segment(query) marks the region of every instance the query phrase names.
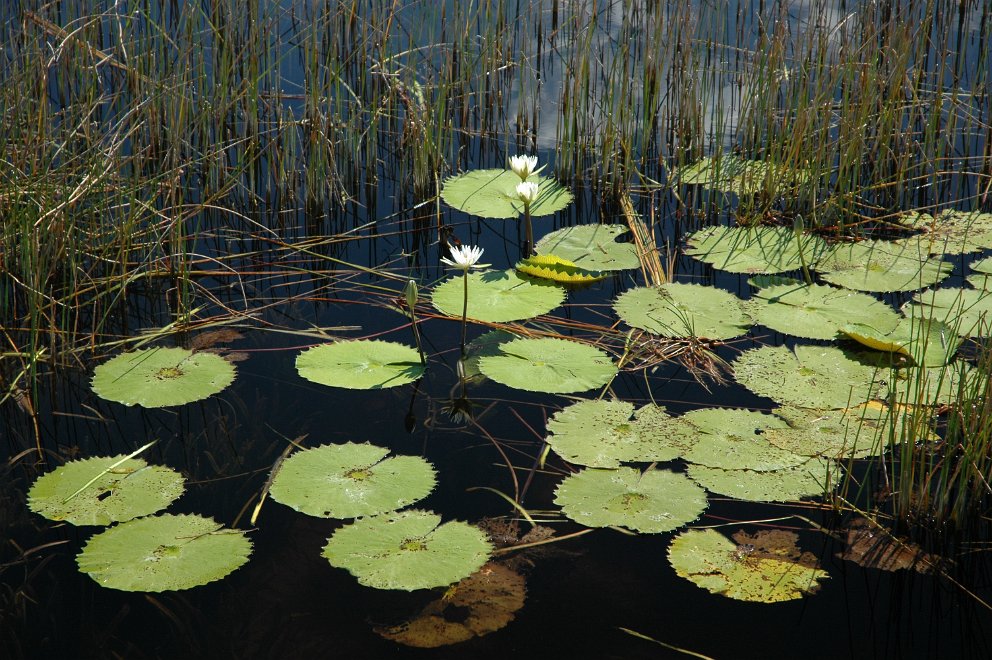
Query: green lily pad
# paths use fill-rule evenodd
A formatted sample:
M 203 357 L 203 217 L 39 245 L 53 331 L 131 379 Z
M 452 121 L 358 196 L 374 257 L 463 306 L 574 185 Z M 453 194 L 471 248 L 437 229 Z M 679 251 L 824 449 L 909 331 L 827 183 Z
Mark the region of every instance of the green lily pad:
M 673 539 L 668 551 L 668 559 L 678 575 L 713 593 L 739 600 L 764 603 L 782 602 L 801 598 L 818 590 L 819 581 L 830 576 L 818 567 L 815 556 L 810 553 L 800 553 L 795 546 L 795 535 L 781 530 L 768 530 L 752 537 L 738 534 L 732 542 L 714 529 L 684 531 Z M 772 547 L 767 547 L 773 535 L 792 537 L 791 548 L 779 541 Z
M 128 405 L 140 405 L 144 407 L 161 407 L 179 405 L 204 399 L 221 391 L 233 382 L 236 370 L 231 363 L 214 353 L 204 352 L 195 353 L 181 348 L 149 348 L 119 355 L 95 368 L 91 384 L 93 391 L 102 398 Z
M 765 288 L 755 293 L 751 309 L 758 323 L 782 333 L 800 337 L 816 339 L 834 339 L 843 325 L 851 323 L 859 323 L 874 327 L 885 333 L 893 329 L 899 324 L 900 316 L 893 308 L 870 295 L 824 285 L 782 285 Z
M 515 264 L 515 269 L 524 274 L 563 284 L 586 284 L 605 279 L 606 275 L 598 271 L 590 271 L 579 267 L 574 263 L 552 254 L 528 257 Z
M 688 235 L 685 253 L 720 270 L 737 273 L 760 274 L 772 274 L 802 269 L 804 259 L 807 266 L 812 266 L 827 250 L 827 244 L 815 234 L 801 234 L 798 240 L 794 229 L 781 227 L 742 227 L 710 226 Z M 802 258 L 800 258 L 800 244 L 802 248 Z
M 842 326 L 840 330 L 843 334 L 860 343 L 874 349 L 902 354 L 912 359 L 915 364 L 922 366 L 938 366 L 946 364 L 951 360 L 961 342 L 959 338 L 951 328 L 943 323 L 922 318 L 902 318 L 894 329 L 888 332 L 880 332 L 875 328 L 868 325 L 853 323 Z
M 318 345 L 304 351 L 297 357 L 296 367 L 300 376 L 310 381 L 328 386 L 352 389 L 380 389 L 412 383 L 422 376 L 424 371 L 418 351 L 414 348 L 396 343 L 377 340 L 351 340 Z
M 549 312 L 557 307 L 564 301 L 565 291 L 562 287 L 547 281 L 522 275 L 512 270 L 469 273 L 467 317 L 473 319 L 486 322 L 507 322 L 532 318 Z M 461 318 L 464 304 L 464 283 L 462 275 L 457 275 L 437 286 L 432 295 L 432 302 L 437 309 L 448 316 Z
M 887 292 L 896 291 L 911 291 L 935 285 L 949 276 L 952 270 L 952 265 L 939 259 L 929 257 L 921 244 L 866 240 L 862 242 L 835 246 L 815 267 L 824 280 L 836 285 L 861 291 Z
M 822 410 L 785 407 L 775 410 L 775 414 L 788 421 L 789 427 L 772 429 L 765 432 L 765 436 L 773 445 L 796 454 L 840 459 L 879 456 L 890 446 L 900 444 L 904 438 L 921 439 L 933 437 L 930 429 L 921 431 L 911 416 L 879 404 L 871 403 L 844 410 Z
M 784 187 L 794 187 L 809 180 L 810 176 L 809 172 L 765 161 L 748 160 L 732 155 L 723 155 L 718 158 L 705 157 L 691 165 L 673 170 L 673 178 L 680 185 L 700 185 L 706 188 L 742 196 L 752 195 L 765 190 L 777 191 Z
M 594 347 L 568 340 L 553 338 L 521 338 L 499 345 L 500 354 L 495 356 L 482 356 L 479 361 L 479 368 L 484 375 L 497 382 L 520 390 L 553 393 L 567 393 L 584 391 L 604 386 L 612 380 L 618 370 L 607 354 Z
M 102 586 L 125 591 L 157 592 L 187 589 L 221 579 L 247 562 L 251 549 L 251 543 L 243 532 L 225 528 L 214 520 L 195 515 L 164 515 L 141 518 L 120 524 L 91 537 L 78 556 L 77 563 L 81 572 L 88 574 Z
M 967 278 L 968 282 L 977 289 L 982 290 L 992 290 L 992 257 L 989 257 L 976 261 L 970 264 L 970 268 L 972 272 Z
M 954 329 L 959 336 L 972 338 L 992 336 L 992 291 L 956 288 L 945 288 L 921 292 L 915 295 L 910 305 L 903 309 L 904 314 L 911 317 L 921 317 L 939 321 Z
M 812 408 L 845 408 L 876 398 L 882 388 L 881 380 L 888 375 L 888 369 L 879 375 L 878 369 L 865 363 L 852 354 L 833 347 L 809 346 L 799 345 L 794 352 L 783 346 L 766 346 L 746 351 L 740 355 L 734 363 L 735 380 L 756 394 L 770 398 L 780 403 Z
M 548 443 L 557 454 L 569 462 L 592 467 L 617 467 L 622 462 L 661 462 L 675 459 L 683 453 L 694 440 L 687 437 L 688 444 L 679 444 L 668 431 L 671 418 L 662 407 L 650 403 L 634 412 L 634 404 L 620 401 L 593 400 L 577 402 L 556 413 L 547 423 Z
M 702 337 L 712 339 L 728 339 L 745 334 L 754 322 L 746 313 L 744 301 L 731 293 L 715 287 L 691 284 L 668 283 L 657 287 L 639 287 L 631 289 L 620 295 L 614 303 L 614 309 L 627 324 L 665 337 Z
M 70 462 L 38 478 L 28 492 L 28 507 L 33 511 L 51 520 L 68 522 L 77 525 L 106 525 L 152 514 L 165 508 L 184 492 L 184 479 L 178 472 L 163 466 L 149 466 L 144 460 L 136 458 L 126 459 L 121 455 L 112 457 L 96 457 Z
M 839 470 L 836 465 L 823 459 L 815 458 L 802 464 L 778 470 L 762 472 L 750 470 L 728 470 L 690 463 L 686 472 L 690 478 L 710 491 L 714 493 L 746 501 L 793 501 L 808 497 L 821 496 L 834 488 L 839 478 Z
M 535 251 L 539 254 L 553 254 L 567 259 L 582 268 L 593 271 L 608 271 L 638 268 L 640 264 L 635 246 L 631 243 L 617 242 L 617 238 L 629 231 L 627 227 L 620 225 L 606 225 L 594 224 L 568 227 L 551 232 L 540 239 L 535 246 Z
M 466 347 L 467 356 L 463 364 L 465 378 L 474 378 L 482 376 L 479 366 L 479 360 L 483 357 L 500 355 L 500 345 L 518 338 L 518 336 L 502 330 L 493 330 L 477 337 L 468 343 Z
M 900 219 L 900 223 L 923 232 L 922 236 L 896 241 L 900 243 L 908 243 L 922 242 L 929 254 L 962 254 L 981 251 L 992 247 L 992 213 L 973 212 L 946 210 L 935 217 L 928 213 L 914 212 Z
M 686 461 L 710 467 L 728 469 L 748 469 L 758 471 L 770 471 L 798 465 L 808 460 L 806 456 L 800 456 L 772 445 L 763 435 L 766 430 L 777 428 L 787 428 L 786 422 L 774 415 L 741 409 L 708 408 L 691 411 L 680 418 L 698 429 L 698 439 L 683 455 Z
M 469 171 L 445 180 L 440 193 L 445 203 L 461 211 L 474 215 L 491 218 L 516 218 L 524 214 L 524 206 L 517 196 L 516 187 L 522 180 L 510 170 L 498 169 Z M 552 179 L 537 175 L 532 175 L 526 180 L 540 185 L 539 195 L 530 208 L 532 218 L 550 215 L 567 207 L 572 200 L 572 194 L 568 189 Z
M 900 404 L 929 406 L 948 405 L 980 396 L 982 378 L 989 378 L 986 374 L 962 361 L 955 361 L 945 366 L 928 368 L 914 367 L 897 370 L 895 380 L 888 386 L 895 391 L 895 401 Z
M 334 566 L 348 570 L 363 585 L 379 589 L 415 590 L 446 586 L 471 575 L 486 562 L 493 549 L 485 533 L 477 527 L 456 520 L 441 525 L 441 516 L 427 511 L 409 510 L 359 519 L 335 531 L 321 554 Z
M 698 518 L 707 506 L 705 492 L 683 475 L 670 471 L 653 469 L 643 472 L 630 468 L 622 467 L 615 470 L 586 469 L 565 478 L 557 487 L 555 500 L 567 517 L 581 524 L 593 527 L 618 526 L 645 533 L 657 533 L 674 530 Z
M 296 453 L 283 462 L 271 484 L 270 493 L 275 500 L 311 516 L 334 518 L 350 518 L 394 511 L 426 497 L 435 487 L 435 472 L 427 461 L 418 456 L 395 456 L 388 459 L 389 449 L 367 444 L 346 443 L 338 445 L 326 445 Z

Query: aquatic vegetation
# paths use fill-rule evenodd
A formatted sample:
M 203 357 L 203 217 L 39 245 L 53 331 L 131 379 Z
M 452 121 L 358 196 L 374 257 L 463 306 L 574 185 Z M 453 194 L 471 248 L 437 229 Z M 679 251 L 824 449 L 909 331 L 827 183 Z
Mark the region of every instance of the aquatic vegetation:
M 900 223 L 909 228 L 922 231 L 923 236 L 904 239 L 894 242 L 912 245 L 922 243 L 928 246 L 929 254 L 960 254 L 978 252 L 992 247 L 992 213 L 971 212 L 947 210 L 935 216 L 927 213 L 913 212 L 899 219 Z
M 532 174 L 524 183 L 512 170 L 494 169 L 471 170 L 445 180 L 440 192 L 442 200 L 451 207 L 469 214 L 483 217 L 508 219 L 519 218 L 527 209 L 532 217 L 548 216 L 564 209 L 571 203 L 573 197 L 568 189 L 550 178 Z M 526 203 L 517 189 L 525 185 Z
M 686 473 L 692 480 L 713 493 L 745 501 L 760 502 L 785 502 L 820 496 L 833 490 L 840 481 L 839 467 L 834 463 L 823 459 L 813 458 L 799 465 L 765 472 L 744 469 L 731 470 L 690 463 Z
M 470 270 L 475 268 L 480 269 L 487 268 L 490 264 L 479 264 L 478 262 L 484 250 L 476 246 L 460 246 L 456 247 L 448 244 L 451 260 L 442 256 L 441 261 L 447 266 L 462 271 L 463 291 L 462 314 L 461 355 L 465 358 L 466 350 L 467 316 L 469 295 L 468 291 L 469 283 L 468 275 Z
M 550 280 L 562 284 L 585 284 L 604 279 L 606 275 L 597 271 L 589 271 L 579 267 L 575 263 L 551 254 L 531 256 L 520 261 L 514 266 L 516 270 L 530 276 Z
M 992 336 L 992 291 L 981 289 L 968 289 L 948 287 L 920 292 L 913 297 L 910 304 L 903 308 L 904 314 L 911 317 L 931 319 L 955 328 L 958 335 L 972 338 Z
M 824 280 L 832 284 L 860 291 L 884 292 L 901 291 L 913 291 L 936 285 L 951 275 L 952 265 L 940 259 L 929 257 L 927 248 L 920 241 L 901 244 L 889 241 L 869 240 L 855 243 L 836 245 L 814 266 Z
M 635 246 L 631 243 L 617 242 L 618 238 L 629 232 L 628 228 L 620 225 L 610 225 L 592 224 L 567 227 L 546 234 L 535 244 L 535 250 L 538 255 L 555 255 L 575 263 L 576 266 L 592 271 L 611 271 L 637 268 L 640 264 Z
M 765 191 L 777 191 L 784 187 L 796 187 L 807 184 L 813 178 L 810 172 L 763 160 L 746 160 L 733 155 L 724 155 L 718 159 L 705 157 L 693 164 L 676 169 L 671 175 L 678 185 L 697 185 L 725 193 L 731 193 L 742 196 L 752 195 Z
M 839 459 L 877 456 L 906 440 L 910 442 L 935 439 L 935 434 L 931 431 L 929 437 L 919 434 L 910 416 L 901 411 L 876 403 L 856 406 L 848 409 L 830 410 L 799 408 L 788 406 L 775 409 L 774 413 L 788 423 L 788 427 L 767 429 L 763 434 L 770 443 L 795 454 Z
M 328 386 L 352 389 L 380 389 L 408 384 L 418 379 L 425 372 L 417 350 L 402 344 L 377 340 L 352 340 L 314 346 L 300 353 L 296 360 L 297 372 L 305 379 Z
M 497 355 L 479 357 L 479 370 L 490 379 L 513 388 L 534 392 L 561 393 L 581 392 L 607 385 L 617 373 L 617 368 L 608 355 L 595 347 L 568 340 L 555 338 L 519 338 L 498 345 Z
M 228 361 L 218 355 L 207 352 L 194 352 L 180 348 L 149 348 L 123 354 L 99 365 L 94 370 L 91 384 L 94 391 L 103 398 L 129 405 L 140 405 L 144 407 L 160 407 L 181 405 L 203 399 L 221 391 L 233 382 L 236 368 Z
M 935 367 L 949 363 L 957 351 L 961 341 L 953 328 L 939 321 L 917 317 L 915 318 L 902 318 L 897 325 L 888 331 L 882 331 L 868 323 L 849 323 L 840 327 L 840 333 L 872 349 L 906 355 L 916 366 Z
M 685 253 L 718 269 L 736 273 L 772 274 L 798 270 L 805 265 L 817 262 L 828 250 L 828 244 L 815 234 L 803 233 L 798 238 L 793 228 L 761 226 L 756 227 L 746 226 L 729 227 L 717 225 L 703 228 L 686 236 L 687 245 Z
M 825 285 L 805 285 L 797 283 L 775 285 L 762 288 L 754 294 L 752 304 L 749 308 L 756 322 L 784 334 L 811 339 L 834 339 L 843 326 L 856 323 L 875 328 L 883 333 L 895 329 L 901 318 L 892 307 L 867 294 Z
M 467 318 L 487 322 L 506 322 L 527 319 L 547 313 L 562 304 L 566 295 L 563 288 L 550 282 L 519 274 L 512 270 L 465 274 L 463 282 L 454 277 L 435 287 L 431 299 L 434 306 L 443 313 L 453 317 L 461 317 L 464 308 Z M 465 306 L 465 283 L 473 291 Z
M 698 337 L 710 339 L 727 339 L 743 335 L 754 324 L 744 301 L 733 294 L 718 288 L 692 284 L 669 283 L 656 287 L 638 287 L 630 289 L 616 298 L 614 308 L 619 316 L 630 326 L 642 329 L 664 337 Z
M 763 435 L 767 431 L 788 426 L 784 421 L 773 415 L 749 410 L 722 408 L 703 408 L 688 412 L 679 419 L 698 430 L 697 440 L 682 456 L 689 463 L 728 470 L 751 470 L 759 472 L 768 472 L 796 466 L 806 462 L 807 458 L 779 448 L 771 443 Z

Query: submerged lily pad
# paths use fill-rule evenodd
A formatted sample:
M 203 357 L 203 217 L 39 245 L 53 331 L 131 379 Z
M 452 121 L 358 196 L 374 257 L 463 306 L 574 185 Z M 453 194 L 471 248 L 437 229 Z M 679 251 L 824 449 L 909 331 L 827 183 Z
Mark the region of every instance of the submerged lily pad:
M 705 157 L 691 165 L 676 169 L 673 173 L 673 178 L 681 185 L 697 185 L 727 193 L 733 193 L 741 196 L 752 195 L 767 189 L 775 192 L 783 187 L 794 187 L 809 180 L 810 176 L 809 171 L 789 167 L 766 161 L 748 160 L 732 155 L 724 155 L 718 158 Z
M 638 268 L 640 264 L 635 246 L 631 243 L 617 242 L 617 238 L 629 231 L 627 227 L 620 225 L 606 225 L 594 224 L 568 227 L 551 232 L 540 239 L 535 246 L 535 251 L 539 254 L 554 254 L 569 260 L 582 268 L 594 271 L 608 271 Z
M 591 271 L 578 267 L 575 263 L 552 254 L 528 257 L 522 260 L 515 265 L 516 270 L 530 276 L 541 278 L 564 284 L 586 284 L 604 279 L 606 275 L 598 271 Z
M 687 444 L 679 444 L 668 431 L 668 423 L 672 418 L 659 406 L 648 404 L 634 412 L 634 404 L 620 401 L 593 400 L 577 402 L 556 413 L 547 423 L 548 443 L 559 456 L 573 463 L 593 467 L 616 467 L 622 462 L 661 462 L 675 459 L 687 450 L 693 440 L 686 438 Z
M 618 526 L 645 533 L 657 533 L 674 530 L 698 518 L 707 506 L 705 492 L 683 475 L 671 471 L 652 469 L 643 472 L 630 468 L 622 467 L 615 470 L 586 469 L 565 478 L 557 487 L 555 500 L 566 516 L 581 524 L 593 527 Z
M 824 280 L 836 285 L 861 291 L 887 292 L 916 290 L 935 285 L 950 275 L 953 266 L 939 259 L 931 258 L 920 244 L 867 240 L 860 242 L 835 246 L 815 267 Z
M 961 341 L 951 328 L 943 323 L 922 318 L 903 318 L 895 328 L 888 332 L 880 332 L 875 328 L 867 325 L 854 323 L 842 326 L 840 330 L 843 334 L 860 343 L 876 350 L 898 353 L 912 359 L 913 363 L 922 366 L 938 366 L 949 363 Z
M 799 465 L 778 470 L 762 472 L 750 470 L 728 470 L 696 464 L 689 464 L 687 473 L 690 478 L 714 493 L 746 501 L 793 501 L 808 497 L 821 496 L 833 489 L 839 478 L 837 465 L 823 459 L 815 458 Z
M 345 443 L 338 445 L 326 445 L 296 453 L 284 461 L 272 482 L 270 492 L 273 499 L 308 515 L 333 518 L 350 518 L 394 511 L 426 497 L 433 489 L 436 483 L 434 471 L 426 460 L 417 456 L 395 456 L 388 459 L 389 449 L 367 444 Z
M 801 464 L 808 459 L 772 445 L 762 434 L 767 430 L 787 427 L 786 422 L 773 415 L 749 410 L 721 408 L 707 408 L 690 411 L 680 419 L 698 429 L 697 441 L 682 455 L 689 462 L 716 468 L 764 471 L 776 470 Z
M 164 515 L 142 518 L 117 525 L 91 537 L 77 558 L 79 570 L 88 574 L 102 586 L 125 591 L 159 592 L 192 588 L 223 578 L 248 561 L 252 545 L 243 532 L 227 528 L 211 519 L 195 515 Z
M 800 337 L 818 339 L 834 339 L 843 325 L 851 323 L 861 323 L 878 329 L 882 332 L 891 331 L 899 322 L 900 316 L 893 308 L 870 295 L 824 285 L 790 285 L 786 284 L 764 288 L 755 293 L 751 309 L 758 323 L 782 333 Z
M 907 316 L 927 318 L 942 322 L 955 330 L 957 334 L 963 337 L 983 337 L 992 336 L 992 291 L 976 289 L 944 288 L 919 293 L 915 295 L 910 306 L 905 307 L 903 311 Z
M 882 388 L 881 381 L 883 377 L 875 367 L 866 364 L 851 354 L 834 347 L 809 346 L 799 345 L 792 352 L 785 346 L 766 346 L 746 351 L 740 355 L 734 363 L 734 371 L 737 382 L 756 394 L 770 398 L 780 403 L 812 408 L 844 408 L 862 403 L 876 397 Z
M 769 274 L 798 270 L 805 264 L 810 267 L 827 251 L 827 244 L 815 234 L 801 234 L 798 238 L 794 229 L 781 227 L 743 227 L 709 226 L 687 236 L 687 246 L 685 253 L 718 269 L 734 273 Z M 802 259 L 800 255 L 800 244 L 802 248 Z
M 819 568 L 815 557 L 810 553 L 800 553 L 795 546 L 795 535 L 776 530 L 752 537 L 735 535 L 735 543 L 713 529 L 684 531 L 674 538 L 668 550 L 669 561 L 678 575 L 713 593 L 744 601 L 770 603 L 794 600 L 819 589 L 819 581 L 830 576 Z M 776 546 L 768 547 L 768 534 L 789 535 L 792 541 L 775 540 Z
M 334 566 L 348 570 L 363 585 L 380 589 L 416 590 L 449 585 L 470 575 L 486 563 L 493 547 L 481 529 L 463 522 L 453 521 L 442 524 L 440 515 L 427 511 L 409 510 L 359 519 L 335 531 L 321 554 Z
M 981 251 L 992 247 L 992 213 L 972 212 L 947 210 L 935 217 L 927 213 L 914 212 L 900 219 L 900 223 L 923 232 L 923 236 L 901 239 L 898 243 L 922 243 L 930 254 L 961 254 Z
M 94 392 L 102 398 L 128 405 L 140 405 L 144 407 L 161 407 L 179 405 L 204 399 L 221 391 L 233 382 L 236 370 L 231 363 L 214 353 L 204 352 L 195 353 L 185 348 L 144 348 L 117 356 L 95 368 L 91 384 Z
M 111 457 L 96 457 L 70 462 L 38 478 L 28 492 L 28 507 L 33 511 L 51 520 L 68 522 L 77 525 L 106 525 L 152 514 L 165 508 L 184 492 L 184 479 L 178 472 L 163 466 L 149 466 L 144 460 L 136 458 L 127 459 L 122 455 Z
M 352 340 L 319 345 L 303 351 L 297 358 L 296 365 L 299 375 L 310 381 L 329 386 L 351 389 L 380 389 L 412 383 L 422 376 L 424 370 L 417 349 L 401 344 L 377 340 Z
M 668 283 L 657 287 L 637 287 L 629 290 L 619 296 L 614 303 L 614 309 L 627 324 L 665 337 L 700 337 L 712 339 L 728 339 L 745 334 L 753 323 L 752 319 L 746 314 L 744 301 L 731 293 L 715 287 L 691 284 Z
M 565 290 L 556 284 L 519 274 L 512 270 L 468 274 L 468 300 L 467 317 L 486 322 L 506 322 L 532 318 L 549 312 L 560 305 L 565 297 Z M 461 318 L 464 304 L 464 283 L 462 275 L 458 275 L 437 286 L 432 295 L 432 302 L 437 309 L 448 316 Z
M 498 169 L 474 170 L 446 179 L 442 186 L 441 197 L 448 205 L 469 214 L 491 218 L 517 218 L 523 214 L 525 208 L 517 195 L 516 186 L 521 183 L 520 177 L 510 170 Z M 539 184 L 539 195 L 531 205 L 530 210 L 533 217 L 550 215 L 567 207 L 572 200 L 572 194 L 568 189 L 552 179 L 532 174 L 526 181 Z
M 568 340 L 553 338 L 521 338 L 499 345 L 499 355 L 480 357 L 479 369 L 487 377 L 502 384 L 521 390 L 552 393 L 567 393 L 584 391 L 604 386 L 613 378 L 618 370 L 607 354 L 594 347 Z

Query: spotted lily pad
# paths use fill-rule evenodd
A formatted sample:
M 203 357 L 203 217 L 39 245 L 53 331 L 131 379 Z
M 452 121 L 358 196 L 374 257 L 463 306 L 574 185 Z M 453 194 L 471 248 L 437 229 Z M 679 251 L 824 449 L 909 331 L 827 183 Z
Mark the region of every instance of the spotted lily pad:
M 567 393 L 584 391 L 604 386 L 612 380 L 618 370 L 607 354 L 594 347 L 569 340 L 553 338 L 520 338 L 499 345 L 499 355 L 480 357 L 479 369 L 487 377 L 502 384 L 521 390 L 552 393 Z
M 276 500 L 308 515 L 333 518 L 350 518 L 394 511 L 426 497 L 435 487 L 435 473 L 428 462 L 418 456 L 396 456 L 388 458 L 389 449 L 367 444 L 346 443 L 338 445 L 326 445 L 296 453 L 283 462 L 271 484 L 270 495 Z
M 606 225 L 594 224 L 568 227 L 554 231 L 546 235 L 535 244 L 535 251 L 539 254 L 554 254 L 569 260 L 579 267 L 593 271 L 608 271 L 638 268 L 640 264 L 635 246 L 631 243 L 617 242 L 617 238 L 629 231 L 627 227 L 620 225 Z
M 468 214 L 491 218 L 517 218 L 523 214 L 524 207 L 516 192 L 516 186 L 521 183 L 520 176 L 509 170 L 497 169 L 469 171 L 445 180 L 441 190 L 441 199 L 449 205 Z M 527 181 L 539 184 L 539 195 L 531 205 L 530 210 L 533 217 L 550 215 L 567 207 L 572 200 L 572 195 L 569 190 L 551 178 L 531 174 Z
M 890 446 L 899 444 L 906 438 L 917 440 L 934 436 L 930 428 L 919 428 L 923 424 L 912 416 L 876 403 L 870 403 L 844 410 L 822 410 L 787 407 L 776 409 L 774 413 L 788 422 L 788 428 L 770 429 L 764 433 L 770 443 L 778 447 L 800 455 L 833 458 L 863 458 L 874 455 L 880 455 Z
M 685 438 L 686 444 L 679 444 L 668 431 L 671 418 L 661 407 L 649 403 L 635 412 L 633 403 L 618 401 L 593 400 L 577 402 L 556 413 L 547 423 L 548 436 L 547 441 L 556 454 L 573 463 L 593 467 L 616 467 L 622 462 L 661 462 L 675 459 L 688 449 L 694 438 Z
M 233 382 L 236 370 L 231 363 L 214 353 L 204 352 L 195 353 L 187 349 L 162 347 L 137 350 L 117 356 L 95 368 L 91 385 L 95 393 L 105 399 L 129 405 L 140 405 L 144 407 L 160 407 L 180 405 L 206 398 L 221 391 Z
M 468 298 L 467 317 L 486 322 L 507 322 L 531 318 L 549 312 L 560 305 L 566 296 L 562 287 L 547 281 L 530 277 L 508 270 L 468 274 Z M 464 303 L 464 283 L 462 275 L 458 275 L 437 286 L 432 294 L 432 302 L 440 312 L 461 319 Z
M 627 324 L 665 337 L 702 337 L 712 339 L 728 339 L 745 334 L 753 323 L 752 319 L 746 314 L 744 301 L 731 293 L 715 287 L 691 284 L 669 283 L 656 287 L 639 287 L 628 290 L 615 300 L 614 309 Z
M 752 195 L 767 189 L 773 191 L 786 187 L 794 187 L 809 180 L 810 176 L 809 172 L 766 161 L 748 160 L 732 155 L 724 155 L 718 158 L 705 157 L 691 165 L 676 169 L 673 173 L 673 177 L 680 185 L 698 185 L 726 193 L 733 193 L 741 196 Z
M 318 345 L 304 351 L 297 357 L 296 366 L 300 376 L 310 381 L 329 386 L 351 389 L 380 389 L 411 383 L 420 378 L 424 371 L 418 351 L 414 348 L 396 343 L 377 340 L 354 340 Z
M 225 528 L 214 520 L 195 515 L 164 515 L 141 518 L 120 524 L 91 537 L 77 558 L 79 570 L 88 574 L 102 586 L 125 591 L 159 592 L 192 588 L 223 578 L 245 563 L 251 551 L 251 543 L 243 532 Z
M 795 547 L 795 534 L 791 535 L 791 548 L 782 549 L 782 540 L 774 540 L 775 546 L 770 547 L 766 535 L 755 538 L 743 536 L 732 541 L 713 529 L 686 530 L 673 539 L 668 552 L 669 560 L 678 575 L 713 593 L 743 601 L 771 603 L 798 599 L 819 589 L 819 581 L 830 576 L 820 568 L 812 553 L 800 553 Z M 764 534 L 787 534 L 779 530 L 773 530 Z
M 687 238 L 687 246 L 685 253 L 718 269 L 734 273 L 769 274 L 798 270 L 805 264 L 809 266 L 816 262 L 827 250 L 827 244 L 815 234 L 798 234 L 792 228 L 774 227 L 741 227 L 711 226 L 692 233 Z M 802 246 L 802 259 L 800 255 L 800 246 Z
M 858 323 L 877 328 L 883 333 L 894 329 L 899 322 L 900 316 L 893 308 L 870 295 L 824 285 L 790 285 L 786 284 L 760 289 L 755 295 L 751 309 L 759 323 L 784 334 L 813 339 L 834 339 L 843 325 L 851 323 Z
M 449 585 L 471 575 L 485 563 L 492 551 L 492 546 L 483 530 L 463 522 L 455 521 L 441 524 L 441 516 L 428 511 L 409 510 L 359 519 L 337 530 L 329 540 L 322 554 L 334 566 L 348 570 L 363 585 L 380 589 L 416 590 Z
M 914 297 L 910 306 L 904 307 L 904 315 L 915 317 L 923 317 L 939 321 L 954 329 L 957 334 L 963 337 L 985 337 L 992 336 L 992 291 L 976 289 L 949 288 L 919 292 Z
M 658 533 L 673 530 L 695 520 L 705 510 L 707 503 L 705 492 L 683 475 L 670 471 L 653 469 L 643 472 L 630 468 L 622 467 L 615 470 L 586 469 L 565 478 L 557 487 L 555 502 L 561 506 L 564 514 L 576 522 L 593 527 L 618 526 L 645 533 Z
M 141 458 L 109 457 L 96 457 L 70 462 L 38 478 L 28 492 L 28 507 L 33 511 L 51 520 L 64 521 L 77 525 L 106 525 L 152 514 L 165 508 L 183 494 L 184 482 L 182 475 L 165 466 L 150 466 Z
M 770 471 L 798 465 L 809 459 L 804 456 L 800 456 L 772 445 L 762 434 L 767 430 L 787 427 L 786 422 L 773 415 L 749 410 L 721 408 L 703 408 L 686 413 L 680 419 L 698 429 L 697 440 L 683 455 L 686 461 L 710 467 L 728 469 L 746 469 L 758 471 Z
M 857 243 L 852 243 L 835 246 L 815 267 L 824 280 L 836 285 L 861 291 L 887 292 L 896 291 L 911 291 L 935 285 L 950 275 L 952 264 L 928 256 L 925 248 L 917 243 L 901 243 L 867 240 Z
M 842 326 L 841 332 L 853 340 L 876 350 L 898 353 L 912 359 L 913 363 L 922 366 L 940 366 L 949 362 L 957 350 L 960 340 L 953 330 L 943 323 L 922 318 L 902 318 L 896 327 L 888 332 L 880 332 L 875 328 L 865 324 L 853 323 Z
M 687 473 L 690 478 L 713 493 L 747 501 L 793 501 L 808 497 L 822 496 L 833 489 L 839 478 L 839 470 L 834 463 L 821 459 L 813 459 L 799 465 L 778 470 L 761 472 L 750 470 L 728 470 L 690 463 Z
M 904 243 L 922 242 L 930 254 L 961 254 L 981 251 L 992 247 L 992 213 L 972 212 L 948 210 L 934 216 L 928 213 L 914 212 L 900 219 L 900 223 L 923 232 L 923 236 L 904 239 L 897 242 Z
M 876 397 L 882 388 L 881 383 L 883 376 L 876 368 L 860 360 L 854 355 L 834 347 L 811 346 L 799 345 L 794 352 L 785 346 L 766 346 L 746 351 L 740 355 L 734 363 L 735 380 L 756 394 L 770 398 L 780 403 L 812 408 L 844 408 L 862 403 Z

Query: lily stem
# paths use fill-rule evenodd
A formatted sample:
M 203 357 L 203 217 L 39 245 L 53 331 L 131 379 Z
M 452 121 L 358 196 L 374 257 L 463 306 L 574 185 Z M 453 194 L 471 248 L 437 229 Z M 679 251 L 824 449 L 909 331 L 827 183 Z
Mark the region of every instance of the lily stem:
M 468 270 L 466 269 L 463 274 L 463 281 L 464 285 L 463 290 L 463 309 L 462 322 L 461 345 L 461 357 L 463 361 L 466 356 L 466 341 L 467 319 L 468 289 Z
M 531 256 L 533 249 L 533 235 L 531 217 L 529 202 L 524 204 L 525 226 L 525 241 L 524 250 L 525 256 Z

